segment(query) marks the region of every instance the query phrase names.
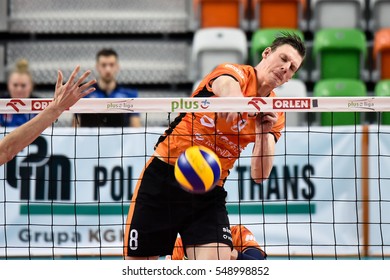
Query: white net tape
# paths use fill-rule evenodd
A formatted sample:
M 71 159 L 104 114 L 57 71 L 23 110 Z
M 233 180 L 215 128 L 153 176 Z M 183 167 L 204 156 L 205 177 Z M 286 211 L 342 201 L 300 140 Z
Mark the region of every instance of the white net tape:
M 68 110 L 68 112 L 75 113 L 114 113 L 145 112 L 149 113 L 156 112 L 292 112 L 383 112 L 390 111 L 390 98 L 386 97 L 325 97 L 317 98 L 311 97 L 303 98 L 299 97 L 281 98 L 260 97 L 248 98 L 224 98 L 144 98 L 128 99 L 112 98 L 96 99 L 94 98 L 82 99 Z M 0 99 L 0 113 L 36 113 L 44 109 L 53 99 Z

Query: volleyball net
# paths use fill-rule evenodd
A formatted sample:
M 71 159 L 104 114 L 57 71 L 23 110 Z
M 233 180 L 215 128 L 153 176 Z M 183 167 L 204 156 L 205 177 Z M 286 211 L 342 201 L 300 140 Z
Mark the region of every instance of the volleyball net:
M 123 258 L 123 236 L 128 208 L 140 173 L 153 152 L 154 144 L 179 113 L 226 112 L 286 112 L 287 123 L 290 118 L 310 114 L 330 120 L 330 125 L 308 122 L 300 126 L 286 126 L 276 146 L 274 164 L 269 178 L 262 183 L 255 183 L 250 177 L 251 144 L 244 150 L 232 169 L 225 185 L 228 192 L 227 208 L 231 225 L 242 224 L 252 231 L 257 241 L 271 258 L 332 258 L 377 258 L 384 259 L 390 257 L 390 194 L 388 170 L 390 163 L 390 127 L 382 121 L 390 110 L 390 99 L 383 97 L 324 97 L 320 98 L 184 98 L 82 99 L 63 114 L 96 113 L 138 113 L 142 115 L 143 128 L 77 127 L 61 127 L 54 124 L 10 162 L 0 167 L 0 259 L 23 258 Z M 0 103 L 0 114 L 37 113 L 46 107 L 51 99 L 2 99 Z M 337 119 L 351 117 L 355 122 L 349 125 L 334 125 Z M 374 114 L 374 122 L 367 124 L 361 120 L 361 114 Z M 149 126 L 149 120 L 161 119 L 162 126 Z M 3 136 L 13 130 L 4 126 L 0 131 Z M 205 125 L 214 125 L 205 119 Z

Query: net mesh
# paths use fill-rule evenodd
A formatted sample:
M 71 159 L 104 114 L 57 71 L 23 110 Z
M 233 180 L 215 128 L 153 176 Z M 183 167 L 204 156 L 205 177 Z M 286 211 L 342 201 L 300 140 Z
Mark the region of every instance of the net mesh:
M 182 98 L 148 99 L 139 98 L 135 100 L 121 100 L 119 109 L 114 110 L 108 106 L 112 100 L 82 100 L 64 114 L 100 112 L 122 113 L 130 108 L 143 115 L 143 128 L 77 127 L 62 127 L 55 124 L 9 162 L 0 168 L 1 188 L 0 195 L 0 259 L 21 258 L 31 259 L 40 258 L 58 259 L 63 258 L 123 258 L 123 236 L 128 208 L 131 202 L 135 186 L 145 164 L 154 151 L 153 147 L 170 122 L 181 112 L 214 112 L 234 110 L 254 112 L 258 110 L 249 99 L 221 99 L 219 103 L 209 98 L 210 106 L 206 109 L 189 106 L 191 99 Z M 309 123 L 299 127 L 286 126 L 276 146 L 274 164 L 269 178 L 262 183 L 255 183 L 250 176 L 252 144 L 248 145 L 234 165 L 224 187 L 228 191 L 227 208 L 231 225 L 244 225 L 251 231 L 259 244 L 267 253 L 269 258 L 308 258 L 313 259 L 328 258 L 332 259 L 351 258 L 388 258 L 390 251 L 390 221 L 386 214 L 390 209 L 390 192 L 387 187 L 389 180 L 386 170 L 390 154 L 390 128 L 380 122 L 382 114 L 386 114 L 388 104 L 381 98 L 370 98 L 377 123 L 328 126 Z M 344 98 L 305 99 L 310 106 L 292 109 L 294 98 L 275 98 L 286 105 L 278 106 L 273 100 L 265 98 L 260 106 L 261 111 L 287 111 L 287 115 L 328 112 L 368 112 L 364 107 L 347 108 L 352 99 Z M 166 125 L 150 126 L 147 119 L 155 114 L 163 114 Z M 18 105 L 19 113 L 34 112 L 33 101 L 25 100 L 24 107 Z M 14 108 L 3 106 L 2 113 L 16 113 Z M 3 137 L 14 128 L 3 127 L 1 131 Z M 353 98 L 354 102 L 363 102 L 368 99 Z M 4 106 L 11 100 L 2 100 Z

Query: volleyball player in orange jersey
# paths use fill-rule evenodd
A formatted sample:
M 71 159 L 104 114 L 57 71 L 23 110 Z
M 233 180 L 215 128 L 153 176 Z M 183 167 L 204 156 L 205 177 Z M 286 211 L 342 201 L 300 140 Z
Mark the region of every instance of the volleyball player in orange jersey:
M 186 248 L 186 254 L 189 259 L 230 259 L 233 247 L 226 204 L 227 193 L 223 187 L 230 170 L 242 151 L 250 143 L 254 143 L 251 160 L 251 176 L 258 184 L 266 179 L 272 169 L 275 144 L 280 137 L 284 124 L 284 113 L 262 113 L 258 114 L 238 113 L 194 113 L 180 113 L 155 144 L 155 152 L 146 164 L 135 189 L 127 218 L 124 242 L 124 254 L 126 259 L 157 259 L 162 256 L 171 254 L 178 232 Z M 228 97 L 275 97 L 273 89 L 283 84 L 292 78 L 303 62 L 306 49 L 299 36 L 285 33 L 275 39 L 271 45 L 262 52 L 262 60 L 256 66 L 232 64 L 227 63 L 220 65 L 204 78 L 192 95 L 199 106 L 207 106 L 209 98 Z M 191 194 L 181 189 L 174 175 L 174 164 L 178 156 L 187 148 L 194 145 L 204 146 L 211 149 L 219 156 L 222 167 L 221 178 L 214 189 L 204 194 Z M 259 100 L 253 99 L 252 104 L 256 107 L 262 104 L 255 103 Z
M 231 252 L 231 260 L 265 260 L 267 256 L 255 239 L 254 235 L 249 229 L 242 225 L 236 225 L 230 227 L 231 233 L 233 246 L 233 250 Z M 177 237 L 172 255 L 167 257 L 167 259 L 176 260 L 183 260 L 187 259 L 184 252 L 185 252 L 181 237 Z

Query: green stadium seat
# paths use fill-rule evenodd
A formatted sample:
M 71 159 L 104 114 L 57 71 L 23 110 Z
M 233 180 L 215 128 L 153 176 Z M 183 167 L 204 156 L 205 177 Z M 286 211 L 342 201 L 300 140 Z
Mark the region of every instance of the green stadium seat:
M 364 32 L 358 29 L 344 28 L 330 28 L 328 29 L 322 29 L 316 32 L 314 36 L 313 47 L 314 71 L 312 71 L 312 80 L 315 81 L 326 79 L 341 78 L 347 78 L 368 80 L 367 70 L 365 72 L 365 64 L 367 53 L 367 41 Z
M 314 97 L 352 97 L 356 96 L 362 97 L 367 96 L 367 90 L 366 85 L 363 81 L 355 79 L 329 79 L 323 80 L 317 82 L 314 87 L 313 94 Z M 361 114 L 358 112 L 320 112 L 321 118 L 320 124 L 323 126 L 342 125 L 350 125 L 361 124 Z
M 293 33 L 297 34 L 304 42 L 304 34 L 301 30 L 288 28 L 266 28 L 264 29 L 259 29 L 254 32 L 251 38 L 250 49 L 250 63 L 254 66 L 258 64 L 262 57 L 262 53 L 264 49 L 271 45 L 276 36 L 282 32 L 286 32 Z M 306 80 L 306 75 L 307 77 L 306 71 L 303 66 L 299 71 L 298 75 L 302 80 Z
M 388 80 L 382 80 L 378 82 L 375 86 L 375 91 L 374 89 L 375 96 L 385 97 L 389 97 L 390 99 L 390 79 Z M 381 124 L 390 125 L 390 112 L 384 112 L 382 113 L 381 114 L 381 118 L 379 121 Z

